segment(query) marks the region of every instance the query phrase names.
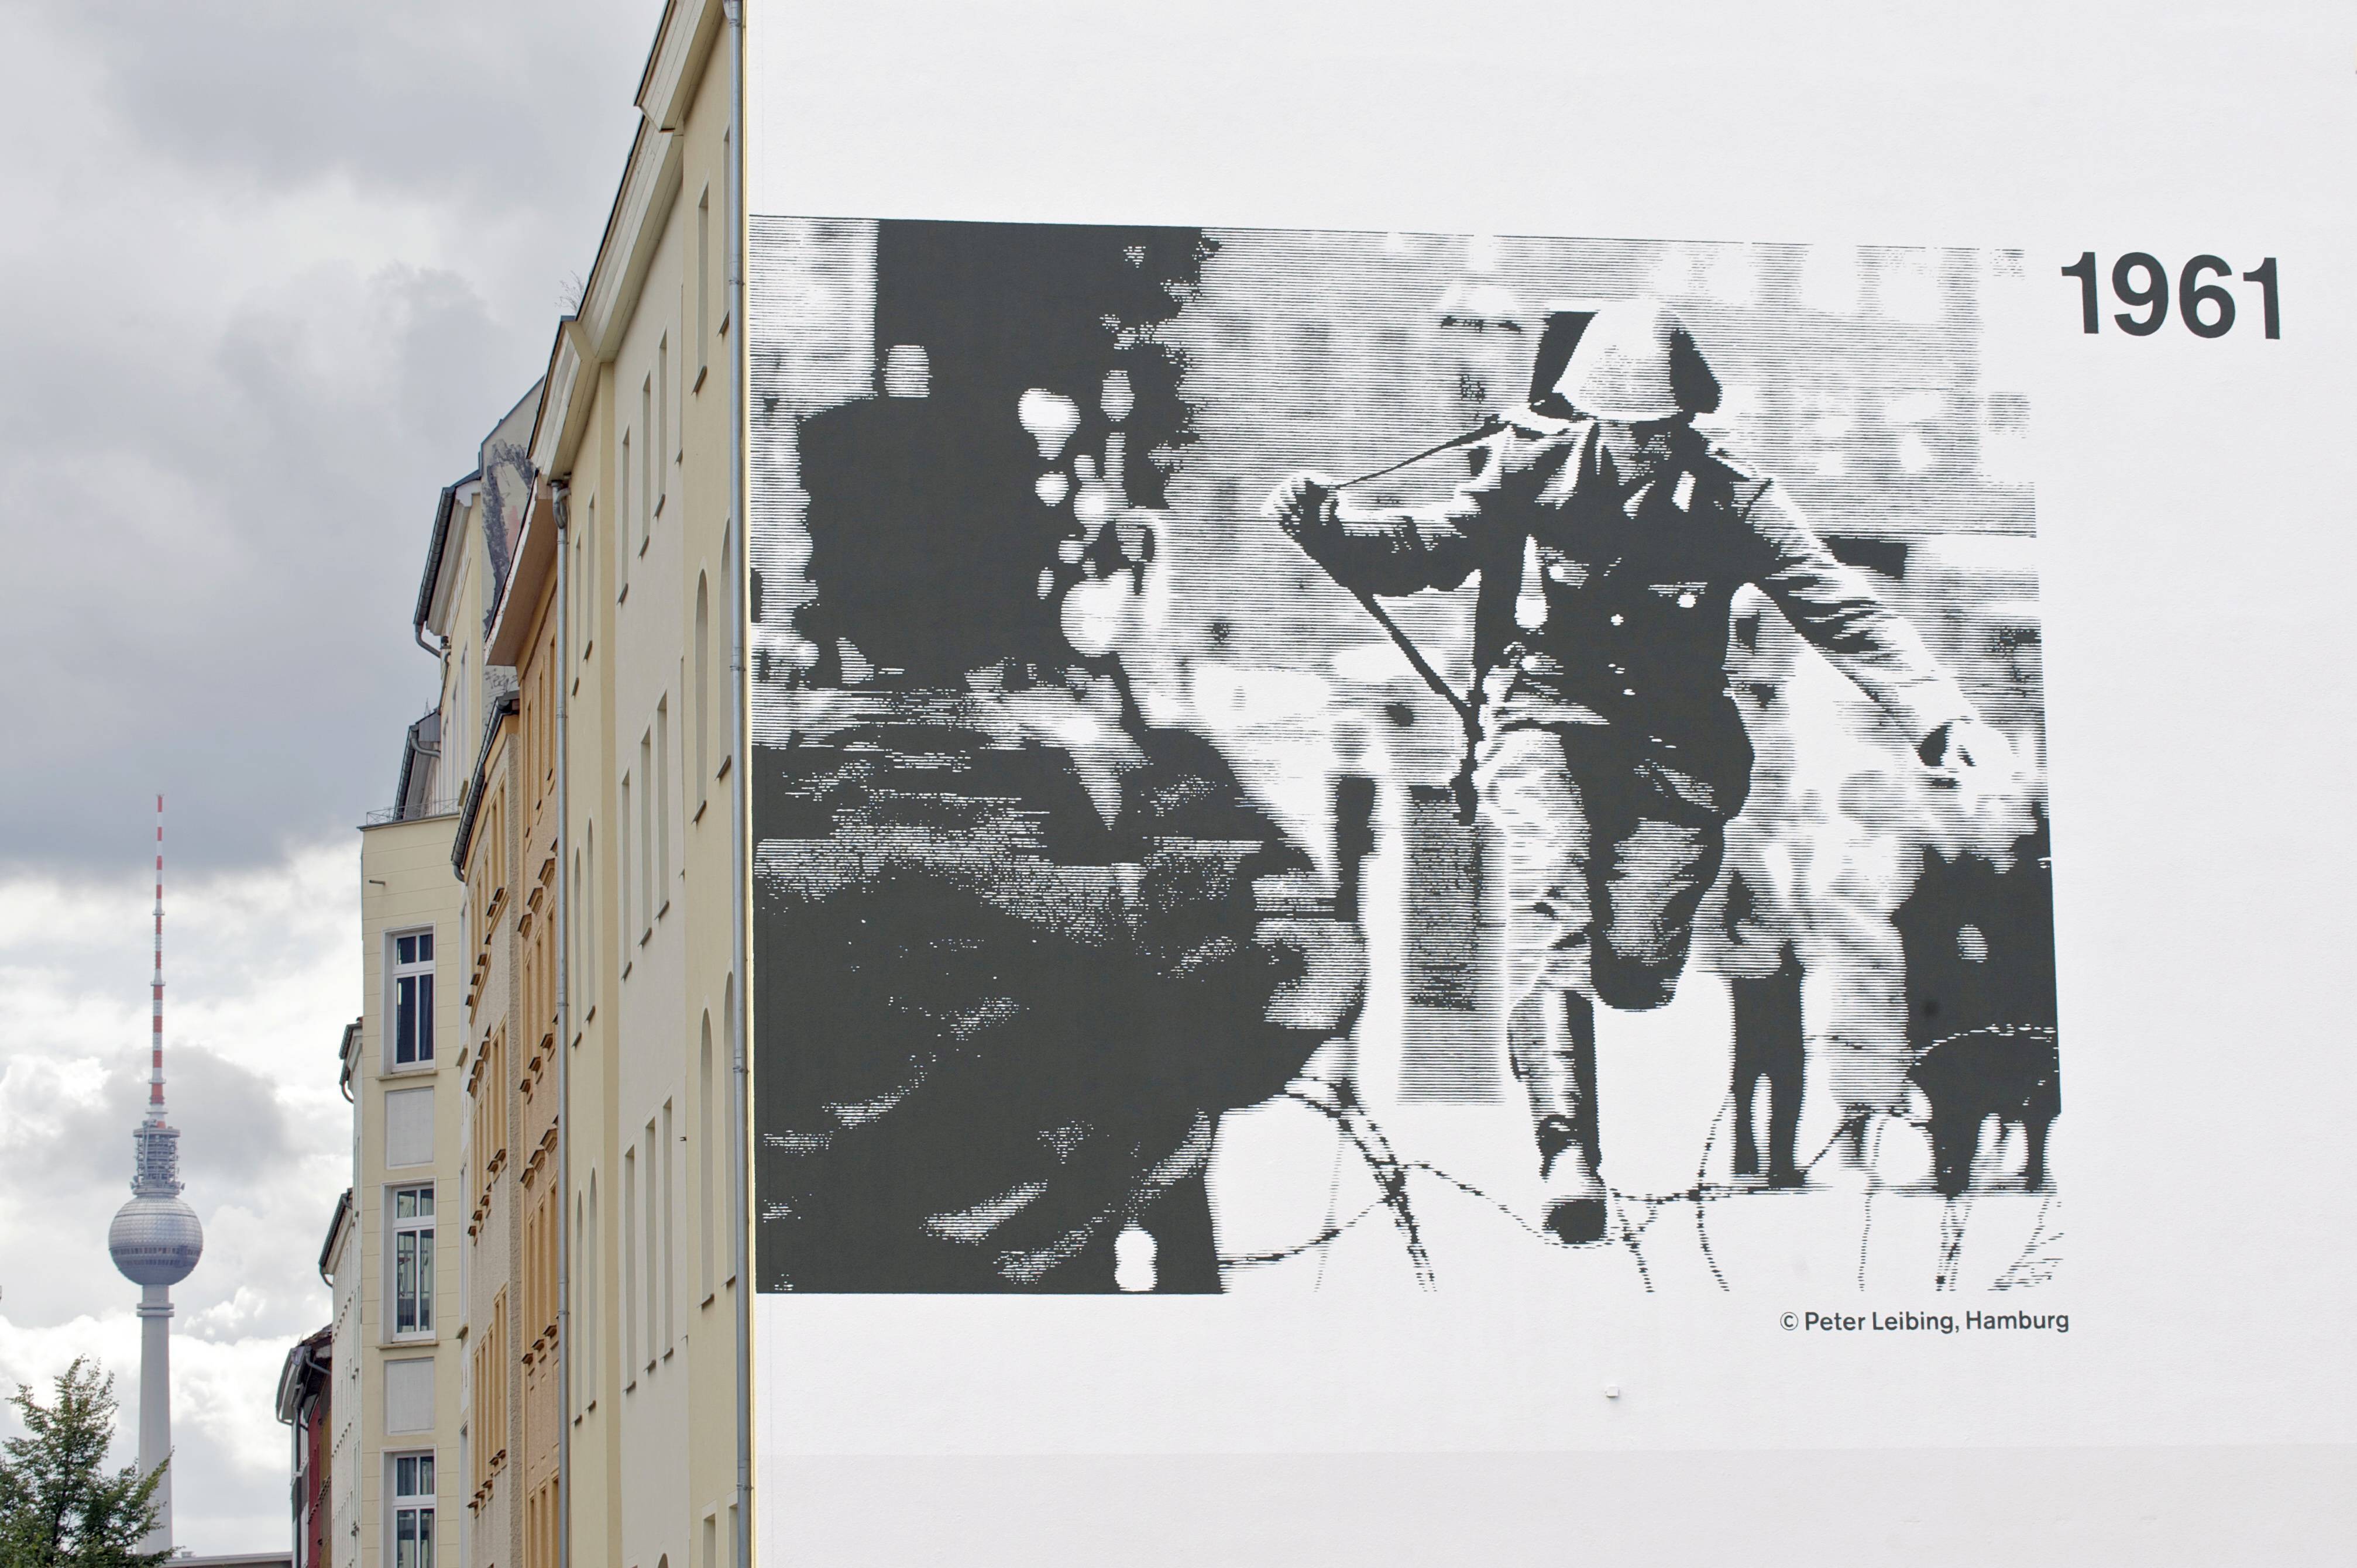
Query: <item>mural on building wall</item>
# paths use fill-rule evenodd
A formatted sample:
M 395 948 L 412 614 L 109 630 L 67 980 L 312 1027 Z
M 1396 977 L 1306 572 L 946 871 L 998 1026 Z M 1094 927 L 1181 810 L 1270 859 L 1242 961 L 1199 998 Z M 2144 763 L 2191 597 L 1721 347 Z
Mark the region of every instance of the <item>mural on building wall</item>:
M 1329 232 L 754 219 L 750 243 L 756 1268 L 765 1292 L 1739 1290 L 1792 1280 L 1975 1292 L 2036 1287 L 2060 1266 L 2059 1075 L 2028 410 L 1996 328 L 2020 269 L 2014 252 Z
M 539 476 L 530 461 L 529 446 L 539 404 L 540 384 L 536 381 L 480 445 L 478 467 L 483 503 L 481 532 L 493 588 L 485 596 L 484 629 L 488 632 L 509 573 Z

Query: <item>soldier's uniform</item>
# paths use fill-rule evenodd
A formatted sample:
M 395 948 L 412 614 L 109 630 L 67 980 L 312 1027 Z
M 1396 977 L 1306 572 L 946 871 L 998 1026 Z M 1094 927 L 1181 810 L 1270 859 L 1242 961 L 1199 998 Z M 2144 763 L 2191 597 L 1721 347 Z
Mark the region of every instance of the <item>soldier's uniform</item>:
M 1778 486 L 1682 424 L 1671 437 L 1671 459 L 1627 494 L 1600 460 L 1598 421 L 1557 403 L 1567 418 L 1523 409 L 1490 439 L 1479 473 L 1442 504 L 1385 515 L 1341 517 L 1325 504 L 1299 524 L 1300 542 L 1342 582 L 1384 596 L 1454 587 L 1480 574 L 1475 618 L 1476 782 L 1505 846 L 1509 888 L 1510 1035 L 1548 1163 L 1570 1136 L 1597 1155 L 1584 996 L 1626 1010 L 1656 1008 L 1671 999 L 1691 942 L 1696 911 L 1722 864 L 1725 826 L 1749 794 L 1752 751 L 1725 678 L 1731 597 L 1746 583 L 1763 588 L 1794 626 L 1882 705 L 1918 745 L 1946 723 L 1973 719 L 1972 706 L 1908 625 L 1881 603 L 1863 576 L 1835 559 Z M 1575 1026 L 1567 1031 L 1544 1004 L 1551 992 L 1574 998 Z
M 1595 421 L 1521 412 L 1491 441 L 1482 471 L 1441 505 L 1371 519 L 1337 520 L 1304 541 L 1341 581 L 1386 596 L 1456 586 L 1478 571 L 1474 693 L 1483 719 L 1477 777 L 1511 838 L 1523 840 L 1515 905 L 1544 930 L 1544 941 L 1516 943 L 1557 984 L 1590 985 L 1607 1005 L 1641 1010 L 1668 1002 L 1683 961 L 1696 905 L 1717 872 L 1721 829 L 1748 794 L 1752 753 L 1724 672 L 1731 598 L 1752 582 L 1919 743 L 1943 724 L 1973 716 L 1970 703 L 1908 625 L 1819 540 L 1777 485 L 1688 432 L 1675 468 L 1624 499 L 1598 478 Z M 1585 884 L 1591 868 L 1598 876 L 1592 918 Z M 1523 822 L 1546 831 L 1513 834 Z

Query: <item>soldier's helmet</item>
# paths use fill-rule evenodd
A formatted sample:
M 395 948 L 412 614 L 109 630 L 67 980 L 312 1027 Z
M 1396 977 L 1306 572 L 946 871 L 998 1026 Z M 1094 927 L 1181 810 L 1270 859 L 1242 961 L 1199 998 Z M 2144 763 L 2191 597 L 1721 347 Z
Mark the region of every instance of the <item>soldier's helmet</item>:
M 1581 336 L 1555 390 L 1580 412 L 1600 418 L 1635 424 L 1717 412 L 1721 388 L 1685 325 L 1669 306 L 1651 298 L 1614 302 L 1598 308 Z

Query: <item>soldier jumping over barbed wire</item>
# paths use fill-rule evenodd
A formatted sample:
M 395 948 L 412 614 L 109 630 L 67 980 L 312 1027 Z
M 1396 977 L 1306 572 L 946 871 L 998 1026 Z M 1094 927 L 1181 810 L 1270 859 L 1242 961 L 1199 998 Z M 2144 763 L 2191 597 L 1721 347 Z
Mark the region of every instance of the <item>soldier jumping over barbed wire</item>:
M 1543 1223 L 1567 1244 L 1600 1240 L 1609 1219 L 1596 1120 L 1593 1004 L 1640 1012 L 1669 1003 L 1687 957 L 1698 907 L 1721 867 L 1725 828 L 1749 793 L 1752 749 L 1724 677 L 1731 596 L 1747 583 L 1757 585 L 1904 730 L 1924 764 L 1947 780 L 2010 770 L 2010 747 L 1863 577 L 1836 560 L 1777 484 L 1708 443 L 1692 423 L 1719 406 L 1719 385 L 1684 324 L 1662 304 L 1631 300 L 1595 312 L 1552 389 L 1494 424 L 1479 473 L 1445 501 L 1422 509 L 1364 513 L 1341 507 L 1337 482 L 1313 471 L 1293 474 L 1270 495 L 1267 510 L 1345 586 L 1385 596 L 1455 587 L 1480 574 L 1474 621 L 1473 779 L 1505 846 L 1509 888 L 1509 1044 L 1528 1093 L 1544 1185 Z

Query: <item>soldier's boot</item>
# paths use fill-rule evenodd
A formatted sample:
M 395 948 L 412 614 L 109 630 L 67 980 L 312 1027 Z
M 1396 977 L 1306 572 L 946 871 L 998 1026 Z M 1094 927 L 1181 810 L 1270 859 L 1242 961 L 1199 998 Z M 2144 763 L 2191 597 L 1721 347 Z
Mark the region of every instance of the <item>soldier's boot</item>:
M 1601 1155 L 1595 1108 L 1594 1015 L 1592 1003 L 1577 990 L 1554 993 L 1541 986 L 1516 1006 L 1508 1022 L 1513 1065 L 1527 1091 L 1541 1166 L 1542 1190 L 1539 1217 L 1543 1228 L 1566 1245 L 1585 1245 L 1603 1239 L 1609 1225 L 1609 1191 L 1597 1172 Z

